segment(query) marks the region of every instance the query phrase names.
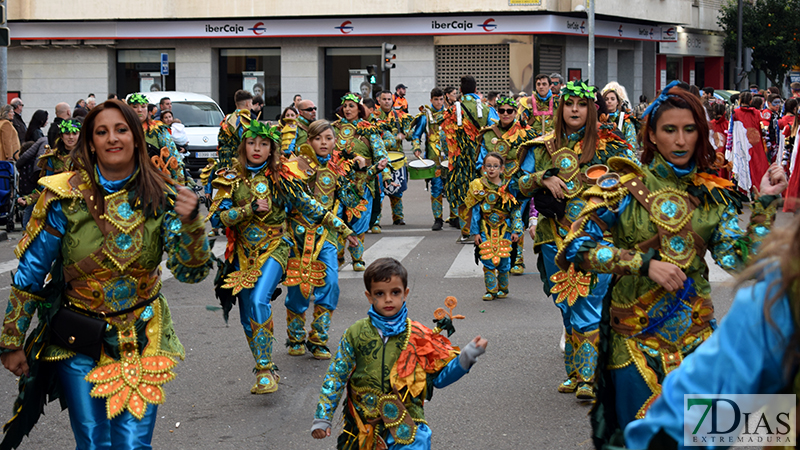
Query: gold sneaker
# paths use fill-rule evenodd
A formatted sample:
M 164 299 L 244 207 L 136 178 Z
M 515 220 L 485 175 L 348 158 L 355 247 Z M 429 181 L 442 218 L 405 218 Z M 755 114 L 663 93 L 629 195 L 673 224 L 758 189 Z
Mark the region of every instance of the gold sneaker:
M 305 346 L 301 343 L 297 343 L 295 344 L 290 344 L 288 347 L 288 355 L 293 356 L 301 356 L 305 355 L 306 349 L 305 351 Z
M 575 392 L 576 396 L 579 400 L 591 400 L 595 399 L 595 394 L 593 389 L 593 385 L 589 383 L 581 383 L 578 387 Z
M 256 382 L 251 389 L 251 393 L 259 395 L 262 394 L 275 393 L 278 389 L 278 383 L 279 377 L 275 374 L 273 370 L 265 369 L 266 370 L 261 370 L 256 373 Z
M 572 393 L 576 391 L 578 387 L 578 383 L 576 378 L 570 377 L 559 385 L 558 392 L 563 393 Z

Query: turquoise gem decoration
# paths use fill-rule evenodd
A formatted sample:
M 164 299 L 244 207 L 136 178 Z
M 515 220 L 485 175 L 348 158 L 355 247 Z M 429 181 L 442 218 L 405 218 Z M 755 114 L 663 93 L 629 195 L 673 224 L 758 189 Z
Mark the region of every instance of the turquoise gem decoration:
M 318 226 L 316 230 L 316 232 L 319 236 L 320 235 L 324 232 L 324 227 L 322 226 Z
M 382 412 L 385 417 L 390 420 L 395 421 L 399 416 L 399 409 L 394 403 L 388 402 L 383 405 Z
M 120 217 L 121 217 L 126 220 L 130 218 L 133 214 L 133 210 L 127 202 L 126 203 L 122 203 L 118 206 L 117 211 Z
M 126 278 L 120 278 L 113 282 L 105 288 L 105 302 L 110 305 L 113 310 L 118 311 L 126 308 L 138 300 L 136 293 L 136 283 L 134 280 Z
M 601 188 L 605 188 L 607 189 L 612 188 L 618 184 L 618 180 L 612 177 L 609 177 L 604 179 L 599 183 Z
M 566 183 L 566 186 L 568 190 L 573 190 L 575 187 L 575 183 L 574 181 L 570 181 Z
M 124 251 L 129 249 L 132 245 L 133 241 L 130 235 L 124 233 L 116 236 L 115 242 L 118 248 Z
M 261 182 L 258 182 L 255 188 L 256 192 L 260 194 L 263 194 L 267 191 L 267 187 L 265 183 Z
M 674 218 L 677 213 L 678 209 L 677 205 L 671 201 L 667 200 L 662 203 L 660 208 L 662 213 L 670 218 Z
M 610 261 L 613 257 L 613 252 L 610 248 L 604 247 L 597 251 L 597 259 L 602 263 L 606 263 Z
M 146 321 L 150 320 L 153 317 L 154 313 L 153 309 L 151 305 L 147 305 L 144 309 L 140 317 L 141 320 Z
M 409 440 L 412 436 L 411 430 L 409 426 L 405 423 L 401 423 L 397 428 L 396 430 L 396 434 L 399 440 Z
M 495 194 L 493 193 L 492 193 L 487 196 L 487 200 L 490 202 L 495 202 L 496 198 L 497 198 Z
M 487 212 L 491 210 L 491 205 L 485 203 L 481 205 L 481 207 L 482 209 Z
M 671 238 L 669 242 L 672 249 L 679 253 L 683 253 L 684 252 L 686 247 L 686 243 L 684 239 L 679 236 L 675 236 Z
M 235 210 L 230 210 L 228 215 L 231 220 L 236 220 L 238 217 L 238 212 Z
M 305 233 L 305 227 L 301 225 L 298 225 L 297 228 L 297 232 L 298 234 L 302 234 Z
M 763 237 L 767 235 L 769 231 L 766 227 L 762 225 L 759 225 L 754 228 L 754 231 L 758 236 Z
M 569 169 L 572 165 L 572 161 L 568 158 L 563 158 L 560 163 L 560 166 L 565 169 Z
M 351 130 L 347 128 L 346 127 L 343 131 L 343 132 L 345 135 L 349 135 L 351 134 Z
M 722 258 L 722 264 L 726 267 L 727 267 L 731 268 L 735 266 L 736 260 L 734 256 L 730 255 L 727 255 Z
M 329 186 L 332 180 L 329 176 L 324 176 L 322 179 L 323 184 L 327 186 L 328 184 Z

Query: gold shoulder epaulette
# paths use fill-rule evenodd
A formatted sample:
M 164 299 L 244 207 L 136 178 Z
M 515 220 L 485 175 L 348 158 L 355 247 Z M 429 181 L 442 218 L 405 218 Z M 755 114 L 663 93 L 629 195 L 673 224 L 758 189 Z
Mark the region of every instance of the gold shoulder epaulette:
M 62 173 L 44 177 L 38 180 L 39 184 L 60 198 L 77 198 L 81 196 L 80 190 L 74 187 L 70 183 L 70 179 L 74 176 L 78 176 L 77 172 L 62 172 Z

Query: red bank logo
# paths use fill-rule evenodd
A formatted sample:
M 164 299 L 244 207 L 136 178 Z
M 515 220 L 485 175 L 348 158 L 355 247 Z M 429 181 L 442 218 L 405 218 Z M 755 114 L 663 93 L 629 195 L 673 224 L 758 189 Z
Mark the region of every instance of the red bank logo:
M 493 18 L 489 18 L 479 26 L 483 27 L 484 31 L 489 32 L 493 31 L 497 26 L 494 19 Z
M 252 28 L 248 28 L 248 30 L 252 31 L 256 35 L 261 35 L 265 33 L 266 31 L 266 27 L 264 27 L 264 23 L 262 22 L 257 22 Z
M 348 34 L 354 30 L 354 28 L 351 21 L 348 20 L 343 22 L 340 26 L 334 28 L 339 30 L 344 34 Z
M 620 37 L 624 36 L 623 35 L 623 27 L 624 26 L 620 25 L 618 31 Z
M 676 33 L 676 30 L 673 28 L 668 28 L 668 29 L 664 31 L 664 35 L 669 38 L 674 38 Z

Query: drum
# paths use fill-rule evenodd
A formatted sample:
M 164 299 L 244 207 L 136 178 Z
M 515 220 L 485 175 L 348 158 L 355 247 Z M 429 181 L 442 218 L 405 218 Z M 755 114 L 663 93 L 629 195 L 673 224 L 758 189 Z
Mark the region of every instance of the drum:
M 424 159 L 409 162 L 408 170 L 410 179 L 430 179 L 435 177 L 436 167 L 434 160 Z
M 441 163 L 441 167 L 445 169 L 448 169 L 449 167 L 449 161 L 447 160 L 443 160 Z
M 403 192 L 407 189 L 408 176 L 408 172 L 405 166 L 400 166 L 400 168 L 393 171 L 391 178 L 391 183 L 384 186 L 384 190 L 385 194 L 389 195 L 394 196 Z
M 388 159 L 390 164 L 395 170 L 399 170 L 405 166 L 406 161 L 406 157 L 403 152 L 391 151 L 387 151 Z

